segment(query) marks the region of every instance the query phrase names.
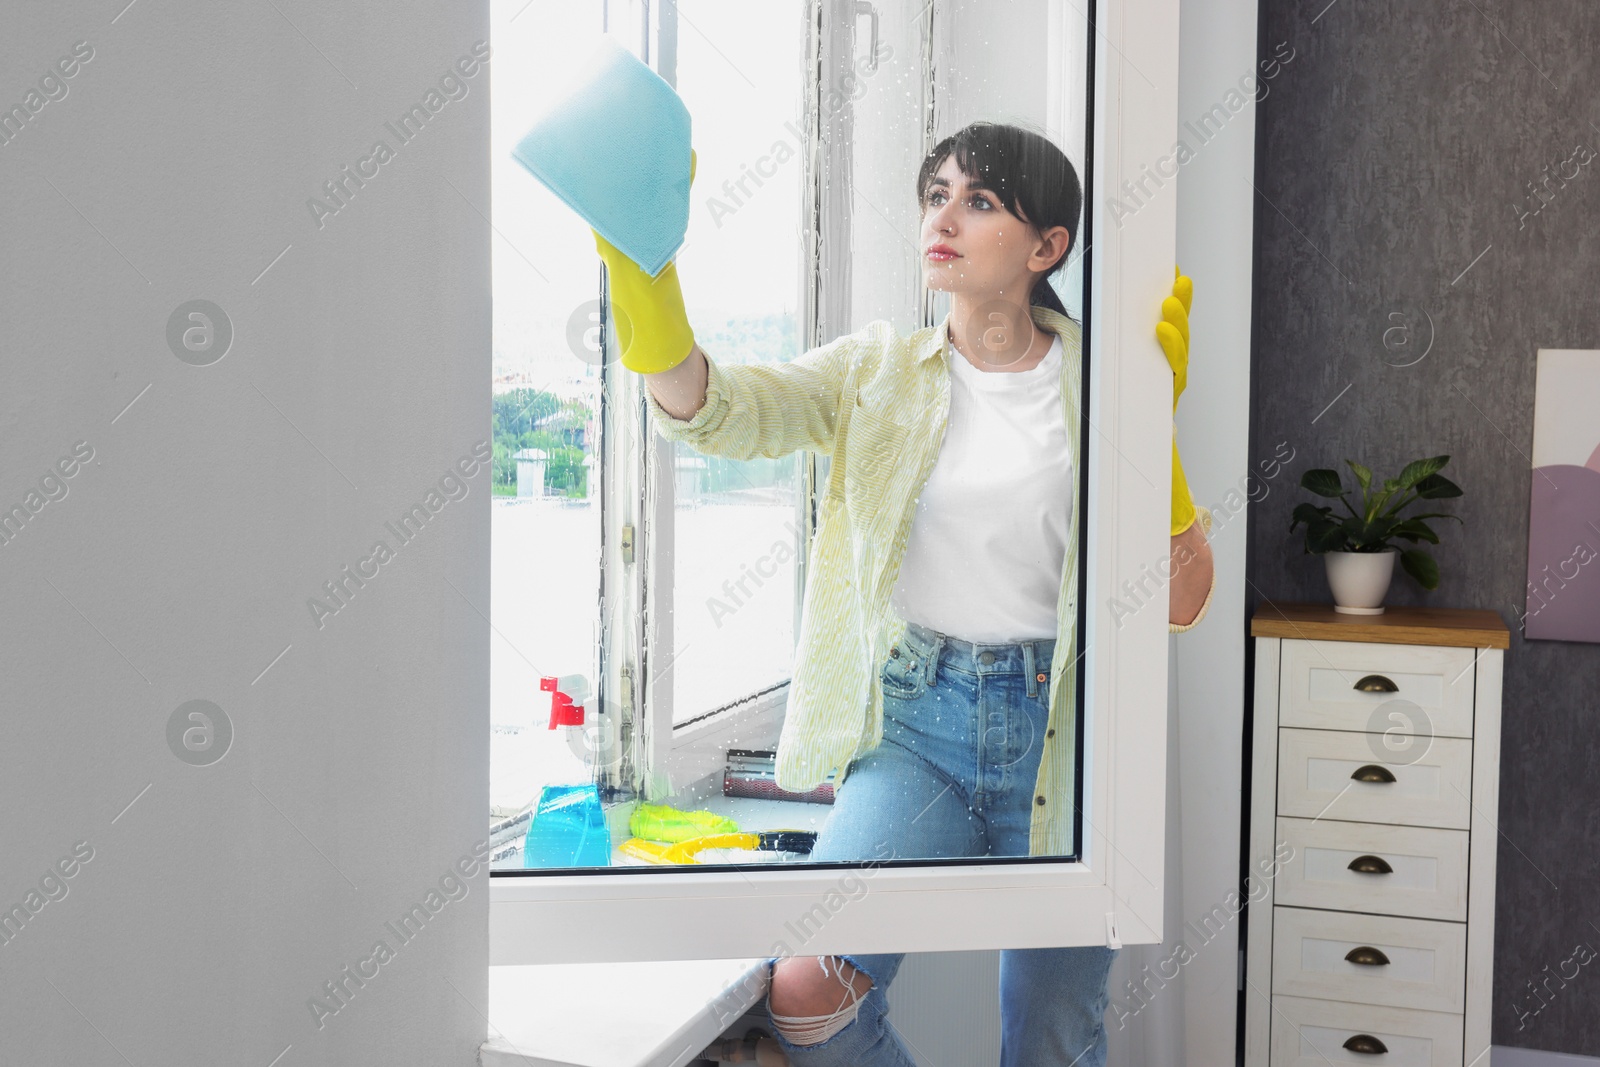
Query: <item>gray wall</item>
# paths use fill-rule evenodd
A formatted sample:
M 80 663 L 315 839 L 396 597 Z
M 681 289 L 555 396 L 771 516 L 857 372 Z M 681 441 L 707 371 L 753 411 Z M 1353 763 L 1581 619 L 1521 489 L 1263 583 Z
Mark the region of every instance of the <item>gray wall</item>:
M 1346 0 L 1259 7 L 1265 48 L 1287 39 L 1297 53 L 1259 109 L 1251 456 L 1265 459 L 1285 440 L 1297 453 L 1288 473 L 1250 513 L 1249 597 L 1328 600 L 1321 564 L 1287 530 L 1301 472 L 1357 459 L 1391 474 L 1412 458 L 1448 452 L 1447 474 L 1464 487 L 1466 497 L 1451 503 L 1466 524 L 1447 523 L 1436 551 L 1444 579 L 1432 595 L 1398 575 L 1388 602 L 1497 609 L 1514 631 L 1506 663 L 1496 914 L 1494 1044 L 1600 1055 L 1600 961 L 1584 967 L 1539 1010 L 1527 986 L 1555 974 L 1581 942 L 1600 950 L 1600 784 L 1596 692 L 1600 690 L 1600 646 L 1523 640 L 1517 622 L 1524 601 L 1536 350 L 1540 347 L 1600 348 L 1600 167 L 1585 165 L 1539 214 L 1520 219 L 1530 187 L 1582 145 L 1599 150 L 1600 7 L 1578 0 L 1406 6 Z M 1394 335 L 1387 328 L 1413 326 L 1409 349 Z
M 0 1059 L 39 1064 L 472 1064 L 486 1030 L 487 876 L 447 877 L 487 830 L 488 471 L 439 483 L 489 432 L 488 69 L 453 83 L 409 144 L 386 129 L 488 36 L 486 6 L 258 3 L 10 4 L 0 44 L 0 106 L 35 104 L 0 143 L 0 350 L 0 507 L 23 506 L 0 548 L 0 807 L 0 909 L 24 909 L 0 943 Z M 213 301 L 233 325 L 226 355 L 168 344 L 169 316 L 192 299 Z M 320 228 L 306 203 L 383 139 L 395 154 Z M 307 603 L 383 540 L 394 554 L 320 627 Z M 168 722 L 191 700 L 211 701 L 232 726 L 231 742 L 192 733 L 193 752 Z M 347 966 L 370 975 L 319 1021 L 307 1003 Z M 387 528 L 416 503 L 429 517 L 406 545 Z M 48 76 L 79 41 L 84 56 L 59 83 Z M 390 930 L 415 902 L 424 910 L 408 938 Z

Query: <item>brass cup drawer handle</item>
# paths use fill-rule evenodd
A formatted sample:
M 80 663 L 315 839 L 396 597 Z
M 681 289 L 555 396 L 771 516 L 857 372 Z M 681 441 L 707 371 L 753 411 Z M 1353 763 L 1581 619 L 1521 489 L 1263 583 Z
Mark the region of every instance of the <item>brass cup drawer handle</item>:
M 1386 874 L 1393 873 L 1393 869 L 1389 863 L 1380 857 L 1368 854 L 1356 857 L 1347 865 L 1347 869 L 1365 874 Z
M 1353 687 L 1357 691 L 1377 693 L 1394 693 L 1399 691 L 1397 684 L 1387 677 L 1380 674 L 1369 674 L 1356 681 Z
M 1378 1054 L 1387 1053 L 1388 1049 L 1384 1043 L 1374 1036 L 1365 1033 L 1352 1035 L 1344 1041 L 1342 1047 L 1350 1051 L 1365 1054 Z
M 1353 780 L 1372 783 L 1395 783 L 1396 779 L 1393 773 L 1386 767 L 1374 764 L 1366 764 L 1356 769 L 1350 776 Z
M 1345 956 L 1344 960 L 1357 964 L 1371 966 L 1379 966 L 1391 964 L 1390 959 L 1379 949 L 1369 946 L 1358 946 L 1350 950 Z

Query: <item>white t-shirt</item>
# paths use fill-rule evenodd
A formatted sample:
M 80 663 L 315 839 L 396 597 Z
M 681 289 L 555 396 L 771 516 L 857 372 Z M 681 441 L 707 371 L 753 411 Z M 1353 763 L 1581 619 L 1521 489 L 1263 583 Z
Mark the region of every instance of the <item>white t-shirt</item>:
M 952 385 L 948 426 L 935 466 L 921 493 L 890 605 L 903 619 L 973 642 L 1011 642 L 1057 637 L 1057 607 L 1073 499 L 1070 445 L 1064 420 L 1060 382 L 1063 350 L 1059 334 L 1043 360 L 1024 372 L 981 371 L 946 342 Z

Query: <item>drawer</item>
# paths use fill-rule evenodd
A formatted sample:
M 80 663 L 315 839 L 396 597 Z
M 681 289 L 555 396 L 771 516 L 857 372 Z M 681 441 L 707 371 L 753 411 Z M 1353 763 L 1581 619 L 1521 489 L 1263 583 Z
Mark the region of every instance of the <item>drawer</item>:
M 1278 815 L 1464 829 L 1470 828 L 1472 741 L 1450 737 L 1421 737 L 1404 757 L 1388 753 L 1384 734 L 1285 728 L 1279 730 Z
M 1278 906 L 1273 911 L 1272 992 L 1277 994 L 1456 1013 L 1465 1011 L 1465 965 L 1466 925 L 1461 923 Z
M 1469 833 L 1460 830 L 1280 817 L 1276 820 L 1278 840 L 1292 848 L 1291 857 L 1275 877 L 1276 902 L 1282 905 L 1460 921 L 1465 921 L 1468 843 Z M 1352 862 L 1365 858 L 1366 865 L 1389 868 L 1385 874 L 1351 869 Z
M 1409 735 L 1471 737 L 1475 675 L 1472 666 L 1478 651 L 1468 648 L 1286 639 L 1281 642 L 1282 655 L 1279 724 L 1283 726 L 1389 734 L 1391 748 L 1400 754 Z
M 1273 995 L 1270 1067 L 1326 1067 L 1330 1064 L 1381 1064 L 1385 1067 L 1462 1067 L 1464 1015 Z M 1354 1051 L 1345 1047 L 1345 1042 L 1364 1037 L 1381 1043 L 1384 1053 Z

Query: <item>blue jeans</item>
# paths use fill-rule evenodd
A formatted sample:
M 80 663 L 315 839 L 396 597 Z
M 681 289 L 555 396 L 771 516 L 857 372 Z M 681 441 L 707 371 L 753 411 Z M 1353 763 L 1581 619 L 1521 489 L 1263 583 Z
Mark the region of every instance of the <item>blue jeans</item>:
M 1028 855 L 1032 802 L 1046 725 L 1054 638 L 1012 643 L 972 643 L 912 623 L 879 671 L 885 705 L 883 743 L 854 760 L 810 856 L 813 861 Z M 1001 1067 L 1101 1067 L 1107 1055 L 1103 1016 L 1108 1004 L 1107 977 L 1117 949 L 1086 947 L 1002 950 L 1000 963 Z M 887 992 L 905 953 L 842 956 L 874 981 L 851 1024 L 817 1045 L 796 1045 L 774 1027 L 776 1038 L 796 1067 L 915 1067 L 918 1062 L 887 1018 Z M 922 1061 L 936 1064 L 938 1050 L 928 1050 Z

